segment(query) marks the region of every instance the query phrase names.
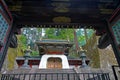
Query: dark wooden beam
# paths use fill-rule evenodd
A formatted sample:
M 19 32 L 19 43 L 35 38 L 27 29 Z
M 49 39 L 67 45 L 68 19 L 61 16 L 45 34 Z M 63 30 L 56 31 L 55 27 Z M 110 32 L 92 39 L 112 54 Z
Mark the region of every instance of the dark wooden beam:
M 86 22 L 82 23 L 84 22 L 78 23 L 41 23 L 38 21 L 32 22 L 34 21 L 25 21 L 24 23 L 24 19 L 23 21 L 16 22 L 17 26 L 17 27 L 21 28 L 19 27 L 34 27 L 47 28 L 91 28 L 95 29 L 93 28 L 98 29 L 105 29 L 105 24 L 103 23 L 93 23 L 95 22 L 89 23 L 84 23 Z

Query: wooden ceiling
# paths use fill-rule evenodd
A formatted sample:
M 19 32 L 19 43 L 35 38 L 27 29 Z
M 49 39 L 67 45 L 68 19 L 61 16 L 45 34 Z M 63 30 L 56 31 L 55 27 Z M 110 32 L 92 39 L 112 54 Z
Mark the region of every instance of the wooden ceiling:
M 5 1 L 8 6 L 8 7 L 12 14 L 15 19 L 15 24 L 16 22 L 17 27 L 25 27 L 26 25 L 30 27 L 42 27 L 47 28 L 45 27 L 50 27 L 71 28 L 82 28 L 84 27 L 89 28 L 93 28 L 97 30 L 102 31 L 105 29 L 105 20 L 108 20 L 111 16 L 115 9 L 120 5 L 120 1 L 118 0 L 5 0 Z

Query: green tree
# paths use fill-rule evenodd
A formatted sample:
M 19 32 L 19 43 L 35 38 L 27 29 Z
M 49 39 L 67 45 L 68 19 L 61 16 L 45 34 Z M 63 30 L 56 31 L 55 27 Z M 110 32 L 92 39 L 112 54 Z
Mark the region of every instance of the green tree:
M 43 38 L 52 39 L 67 39 L 65 40 L 70 39 L 68 40 L 73 41 L 74 36 L 73 29 L 64 29 L 50 28 L 46 28 L 45 31 L 45 37 Z
M 21 49 L 25 50 L 27 47 L 26 42 L 27 44 L 27 40 L 26 36 L 22 35 L 20 35 L 18 39 L 18 44 L 21 45 Z
M 39 52 L 37 51 L 32 50 L 32 53 L 29 55 L 34 56 L 39 56 Z
M 83 46 L 87 43 L 87 39 L 88 41 L 92 36 L 94 32 L 94 30 L 90 29 L 79 29 L 77 30 L 77 34 L 79 45 L 79 46 Z M 85 32 L 86 30 L 86 34 Z

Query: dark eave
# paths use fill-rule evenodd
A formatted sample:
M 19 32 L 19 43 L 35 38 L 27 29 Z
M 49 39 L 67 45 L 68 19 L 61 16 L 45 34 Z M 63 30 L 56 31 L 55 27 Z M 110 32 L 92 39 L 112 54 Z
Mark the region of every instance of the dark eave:
M 13 16 L 15 21 L 16 27 L 27 27 L 25 26 L 32 27 L 39 27 L 46 28 L 50 27 L 57 28 L 57 27 L 62 28 L 92 28 L 98 31 L 105 31 L 106 27 L 105 21 L 110 19 L 110 18 L 115 10 L 119 8 L 120 8 L 120 0 L 5 0 L 6 3 Z M 58 18 L 57 20 L 61 20 L 58 17 L 62 17 L 62 21 L 54 21 L 55 18 Z M 64 22 L 65 19 L 69 19 L 69 20 Z

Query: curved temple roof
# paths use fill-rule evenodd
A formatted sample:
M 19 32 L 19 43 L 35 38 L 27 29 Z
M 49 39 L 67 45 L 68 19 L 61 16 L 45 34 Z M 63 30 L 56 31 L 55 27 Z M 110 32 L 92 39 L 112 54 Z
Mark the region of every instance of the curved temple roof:
M 50 45 L 53 46 L 51 45 L 56 46 L 63 46 L 72 47 L 73 43 L 68 41 L 69 40 L 59 40 L 47 39 L 43 39 L 45 40 L 36 41 L 36 44 L 39 46 L 45 46 L 43 45 L 50 46 Z
M 68 42 L 70 41 L 64 40 L 57 40 L 48 39 L 44 40 L 36 41 L 36 43 L 38 46 L 40 54 L 46 54 L 44 53 L 55 54 L 62 54 L 66 52 L 67 52 L 68 55 L 69 49 L 69 48 L 73 46 L 73 43 Z

